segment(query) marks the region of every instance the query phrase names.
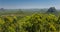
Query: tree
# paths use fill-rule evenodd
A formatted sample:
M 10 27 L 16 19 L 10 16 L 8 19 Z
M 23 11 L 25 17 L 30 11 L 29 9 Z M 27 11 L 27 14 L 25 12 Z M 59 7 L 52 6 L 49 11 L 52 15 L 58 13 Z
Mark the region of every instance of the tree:
M 23 14 L 23 12 L 20 8 L 19 11 L 16 13 Z

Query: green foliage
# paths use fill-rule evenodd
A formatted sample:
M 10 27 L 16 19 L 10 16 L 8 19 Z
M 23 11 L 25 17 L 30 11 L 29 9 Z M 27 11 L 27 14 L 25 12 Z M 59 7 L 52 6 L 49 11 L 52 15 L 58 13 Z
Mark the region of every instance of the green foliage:
M 0 16 L 0 32 L 60 32 L 60 16 L 58 16 L 60 15 L 56 16 L 52 14 L 34 14 L 31 16 L 27 16 L 23 17 L 17 16 Z

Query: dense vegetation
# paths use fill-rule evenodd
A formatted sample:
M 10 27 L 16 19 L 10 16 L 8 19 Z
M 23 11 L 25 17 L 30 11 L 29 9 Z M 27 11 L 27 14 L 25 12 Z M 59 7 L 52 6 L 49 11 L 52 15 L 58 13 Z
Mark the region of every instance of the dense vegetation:
M 36 9 L 36 11 L 32 11 L 28 9 L 30 11 L 25 10 L 27 11 L 23 11 L 20 9 L 15 11 L 14 9 L 14 11 L 8 10 L 10 11 L 6 10 L 6 11 L 3 9 L 0 10 L 0 32 L 60 32 L 60 16 L 58 12 L 55 8 L 56 7 L 50 7 L 47 11 L 46 13 L 45 9 L 41 9 L 41 11 Z M 34 8 L 34 10 L 35 10 L 35 9 Z
M 34 14 L 31 16 L 26 16 L 22 17 L 18 16 L 0 16 L 0 32 L 60 32 L 60 16 L 56 16 L 51 14 Z

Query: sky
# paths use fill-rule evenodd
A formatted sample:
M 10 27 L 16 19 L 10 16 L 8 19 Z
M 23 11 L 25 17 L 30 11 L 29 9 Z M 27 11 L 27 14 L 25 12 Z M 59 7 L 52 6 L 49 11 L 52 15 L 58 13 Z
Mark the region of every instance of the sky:
M 0 8 L 11 9 L 25 9 L 38 8 L 43 8 L 56 7 L 58 9 L 60 9 L 60 0 L 0 0 Z

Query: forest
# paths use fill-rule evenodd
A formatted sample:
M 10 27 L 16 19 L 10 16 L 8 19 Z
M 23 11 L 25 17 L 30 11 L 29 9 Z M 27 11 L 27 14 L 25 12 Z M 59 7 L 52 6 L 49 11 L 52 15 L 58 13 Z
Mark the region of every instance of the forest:
M 49 9 L 41 9 L 39 10 L 39 9 L 33 9 L 37 11 L 33 11 L 31 9 L 30 10 L 29 9 L 25 11 L 23 11 L 24 9 L 20 9 L 18 10 L 18 9 L 15 10 L 13 12 L 12 10 L 3 9 L 4 8 L 0 9 L 0 32 L 60 32 L 60 14 L 59 11 L 55 7 L 50 7 Z M 45 11 L 45 10 L 47 10 Z M 28 11 L 29 10 L 29 11 Z M 37 10 L 38 10 L 38 11 Z

